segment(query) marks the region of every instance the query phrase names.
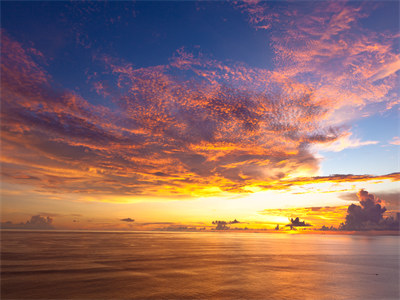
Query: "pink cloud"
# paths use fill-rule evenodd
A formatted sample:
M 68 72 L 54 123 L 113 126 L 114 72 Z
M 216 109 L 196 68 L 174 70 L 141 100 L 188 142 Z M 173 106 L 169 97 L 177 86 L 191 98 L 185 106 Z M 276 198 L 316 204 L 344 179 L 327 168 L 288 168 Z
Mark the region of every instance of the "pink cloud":
M 278 5 L 270 7 L 267 2 L 241 4 L 240 9 L 249 16 L 249 22 L 257 28 L 266 27 L 271 33 L 276 56 L 276 67 L 275 72 L 289 80 L 307 85 L 315 95 L 316 99 L 324 101 L 330 112 L 330 122 L 337 124 L 343 121 L 339 113 L 341 108 L 357 107 L 357 111 L 374 103 L 385 103 L 388 110 L 399 103 L 396 91 L 399 87 L 398 80 L 399 59 L 395 50 L 398 36 L 394 34 L 377 32 L 361 27 L 359 20 L 368 17 L 374 6 L 367 6 L 363 3 L 327 2 L 315 2 L 305 7 L 299 4 L 293 3 L 287 7 Z M 359 118 L 361 114 L 355 112 L 350 118 Z
M 390 144 L 396 145 L 400 145 L 400 137 L 396 136 L 394 137 L 393 138 L 390 142 Z
M 119 108 L 113 109 L 100 105 L 93 105 L 81 97 L 68 91 L 53 88 L 52 80 L 43 67 L 37 64 L 20 43 L 11 40 L 5 33 L 3 42 L 2 77 L 2 92 L 4 96 L 2 108 L 3 180 L 36 185 L 41 189 L 54 191 L 143 195 L 198 195 L 228 191 L 245 192 L 244 187 L 282 178 L 298 172 L 313 174 L 318 170 L 318 160 L 308 151 L 308 145 L 337 138 L 334 130 L 320 127 L 319 123 L 327 112 L 307 89 L 294 91 L 287 82 L 271 81 L 273 73 L 237 64 L 227 64 L 180 50 L 168 65 L 135 69 L 131 64 L 105 57 L 102 61 L 111 78 L 105 86 L 94 75 L 93 79 L 99 92 L 118 90 L 117 94 L 107 93 Z
M 34 185 L 40 190 L 76 193 L 169 197 L 211 195 L 229 192 L 245 193 L 251 185 L 264 189 L 286 189 L 305 182 L 335 180 L 331 178 L 314 178 L 319 168 L 319 160 L 311 151 L 312 145 L 336 145 L 334 149 L 360 146 L 366 143 L 343 137 L 341 129 L 330 125 L 329 119 L 344 105 L 356 107 L 372 101 L 379 101 L 391 91 L 396 74 L 387 75 L 377 86 L 366 80 L 378 72 L 373 58 L 370 63 L 368 54 L 380 56 L 388 61 L 392 58 L 390 43 L 370 42 L 361 36 L 353 41 L 346 33 L 349 26 L 355 23 L 360 11 L 351 8 L 344 14 L 334 11 L 325 31 L 321 31 L 314 25 L 324 22 L 324 18 L 312 17 L 305 27 L 283 24 L 289 36 L 274 44 L 277 55 L 277 69 L 273 71 L 214 60 L 201 53 L 191 53 L 180 48 L 168 64 L 136 69 L 131 63 L 105 56 L 98 60 L 107 75 L 107 81 L 95 74 L 89 79 L 97 92 L 112 101 L 115 108 L 92 104 L 79 95 L 66 90 L 56 89 L 49 74 L 33 57 L 34 51 L 26 51 L 21 44 L 11 39 L 6 33 L 2 35 L 2 151 L 3 177 L 5 181 Z M 340 36 L 339 42 L 332 42 L 323 35 L 328 31 L 329 37 Z M 289 176 L 309 176 L 297 181 L 287 180 Z M 359 180 L 352 177 L 339 177 L 339 181 Z M 288 18 L 302 13 L 293 11 L 284 15 Z M 294 51 L 290 51 L 292 39 L 297 43 Z M 345 72 L 334 66 L 343 63 Z M 346 73 L 354 65 L 354 73 Z M 304 38 L 311 38 L 309 43 L 304 43 Z M 364 180 L 375 180 L 374 175 Z M 355 64 L 358 60 L 366 64 Z M 279 17 L 273 14 L 269 18 Z

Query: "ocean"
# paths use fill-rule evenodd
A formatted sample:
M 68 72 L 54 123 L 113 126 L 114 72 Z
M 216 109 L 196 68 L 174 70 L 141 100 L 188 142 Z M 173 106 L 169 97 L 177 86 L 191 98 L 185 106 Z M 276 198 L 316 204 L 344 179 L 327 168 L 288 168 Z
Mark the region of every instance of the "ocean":
M 257 233 L 211 232 L 87 232 L 65 231 L 9 231 L 1 231 L 1 299 L 8 299 L 399 299 L 399 243 L 399 236 L 383 236 Z

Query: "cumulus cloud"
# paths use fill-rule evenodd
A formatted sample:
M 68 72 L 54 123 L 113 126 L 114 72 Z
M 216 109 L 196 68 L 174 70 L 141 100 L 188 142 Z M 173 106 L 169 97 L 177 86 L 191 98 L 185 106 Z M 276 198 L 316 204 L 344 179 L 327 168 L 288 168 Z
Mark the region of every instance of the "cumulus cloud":
M 374 195 L 369 193 L 362 189 L 357 194 L 360 205 L 351 204 L 348 208 L 345 223 L 341 225 L 341 229 L 346 230 L 370 230 L 374 229 L 379 230 L 399 230 L 399 224 L 398 213 L 396 218 L 390 217 L 384 219 L 383 215 L 387 209 L 382 205 L 382 201 Z
M 136 220 L 129 218 L 124 218 L 119 221 L 128 222 L 133 222 Z
M 6 229 L 54 229 L 53 225 L 52 224 L 53 220 L 50 216 L 45 217 L 40 215 L 34 215 L 36 216 L 32 216 L 30 220 L 26 221 L 25 223 L 13 224 L 13 223 L 9 221 L 2 223 L 1 224 L 1 228 Z
M 393 211 L 400 210 L 400 193 L 396 191 L 379 191 L 375 194 L 379 195 L 379 199 L 381 202 L 381 204 L 385 206 L 388 210 L 389 211 Z M 359 200 L 356 194 L 352 193 L 344 193 L 339 196 L 339 198 L 348 201 L 359 201 Z
M 399 210 L 400 212 L 400 192 L 394 191 L 390 192 L 386 191 L 384 192 L 379 192 L 379 197 L 385 205 L 386 206 L 388 210 Z
M 339 198 L 348 201 L 358 201 L 358 204 L 354 204 L 343 206 L 307 207 L 279 209 L 266 209 L 259 212 L 261 215 L 284 217 L 290 218 L 291 222 L 285 226 L 294 227 L 303 225 L 299 218 L 307 219 L 314 225 L 324 231 L 333 230 L 400 230 L 399 224 L 400 208 L 400 196 L 398 192 L 379 192 L 379 197 L 369 193 L 365 190 L 361 190 L 357 193 L 342 193 Z M 341 219 L 345 221 L 340 224 Z

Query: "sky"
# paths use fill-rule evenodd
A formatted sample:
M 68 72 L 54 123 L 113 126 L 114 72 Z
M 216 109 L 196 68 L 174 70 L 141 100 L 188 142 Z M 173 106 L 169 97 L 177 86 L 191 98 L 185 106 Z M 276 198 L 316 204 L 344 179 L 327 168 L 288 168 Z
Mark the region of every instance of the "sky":
M 346 225 L 348 230 L 356 228 L 352 213 L 358 210 L 356 221 L 381 226 L 400 211 L 399 182 L 399 72 L 400 68 L 399 39 L 399 1 L 193 1 L 81 2 L 1 1 L 1 217 L 4 227 L 37 228 L 139 230 L 200 228 L 211 229 L 214 220 L 234 221 L 233 227 L 267 229 L 288 224 L 290 218 L 299 217 L 314 227 Z

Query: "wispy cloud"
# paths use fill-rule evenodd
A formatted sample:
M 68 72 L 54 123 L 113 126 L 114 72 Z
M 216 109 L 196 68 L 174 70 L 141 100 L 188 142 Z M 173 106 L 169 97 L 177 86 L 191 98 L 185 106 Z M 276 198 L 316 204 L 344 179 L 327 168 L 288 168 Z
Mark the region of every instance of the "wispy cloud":
M 378 141 L 360 141 L 360 139 L 352 137 L 352 133 L 348 132 L 347 132 L 343 134 L 339 137 L 339 138 L 333 141 L 330 141 L 316 145 L 316 149 L 320 151 L 330 151 L 339 152 L 349 148 L 358 148 L 363 146 L 370 145 L 378 144 Z
M 288 189 L 292 187 L 308 185 L 313 185 L 321 183 L 332 183 L 365 182 L 369 181 L 372 182 L 380 182 L 385 180 L 390 181 L 400 181 L 400 173 L 393 173 L 385 175 L 364 175 L 342 174 L 335 174 L 328 176 L 302 177 L 298 177 L 291 179 L 287 179 L 274 182 L 270 182 L 272 184 L 265 187 L 266 188 L 274 190 L 281 190 Z
M 390 142 L 390 144 L 396 145 L 400 145 L 400 137 L 396 136 L 394 137 L 393 138 Z

